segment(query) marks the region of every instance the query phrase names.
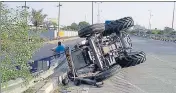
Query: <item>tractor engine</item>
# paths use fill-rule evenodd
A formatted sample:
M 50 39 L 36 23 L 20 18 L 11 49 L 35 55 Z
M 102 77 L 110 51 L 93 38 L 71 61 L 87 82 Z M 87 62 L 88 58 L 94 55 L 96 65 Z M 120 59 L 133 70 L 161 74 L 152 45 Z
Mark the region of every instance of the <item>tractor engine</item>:
M 97 70 L 104 70 L 110 67 L 115 64 L 116 64 L 116 62 L 115 58 L 119 56 L 119 54 L 122 49 L 121 45 L 120 40 L 116 34 L 112 34 L 108 36 L 103 36 L 100 34 L 96 34 L 92 36 L 81 42 L 78 47 L 81 48 L 82 48 L 85 62 L 88 64 L 95 64 L 97 68 Z

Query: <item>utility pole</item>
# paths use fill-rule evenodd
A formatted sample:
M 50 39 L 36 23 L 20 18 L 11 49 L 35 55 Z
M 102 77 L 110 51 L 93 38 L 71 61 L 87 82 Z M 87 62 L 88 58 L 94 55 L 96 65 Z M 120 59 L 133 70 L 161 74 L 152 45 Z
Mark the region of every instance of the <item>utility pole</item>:
M 2 55 L 1 44 L 1 22 L 2 24 L 1 18 L 1 14 L 2 6 L 2 2 L 0 0 L 0 65 L 1 63 L 2 57 L 1 53 Z M 0 72 L 0 82 L 1 82 L 1 78 L 2 74 Z M 0 84 L 0 93 L 1 93 L 1 83 Z
M 93 0 L 92 2 L 92 26 L 93 24 Z
M 26 17 L 26 23 L 28 23 L 27 16 L 27 9 L 28 9 L 30 8 L 26 5 L 26 1 L 25 0 L 25 5 L 21 7 L 25 9 Z
M 174 5 L 173 12 L 172 25 L 172 30 L 173 28 L 174 21 L 175 9 L 175 2 L 174 0 Z
M 97 23 L 100 23 L 100 13 L 99 4 L 103 2 L 97 2 L 98 6 L 98 9 L 97 13 L 98 11 L 97 16 Z M 96 2 L 95 1 L 95 3 L 96 3 Z
M 59 8 L 58 11 L 58 31 L 60 31 L 60 8 L 62 6 L 59 1 L 59 5 L 57 7 Z
M 151 31 L 151 17 L 154 15 L 151 14 L 151 10 L 149 10 L 149 28 Z
M 25 9 L 25 13 L 26 21 L 26 26 L 28 26 L 28 22 L 27 15 L 27 9 L 28 9 L 30 8 L 26 5 L 26 1 L 25 0 L 25 5 L 21 7 Z M 29 42 L 29 31 L 27 34 L 28 40 Z
M 85 23 L 87 21 L 86 16 L 85 14 Z

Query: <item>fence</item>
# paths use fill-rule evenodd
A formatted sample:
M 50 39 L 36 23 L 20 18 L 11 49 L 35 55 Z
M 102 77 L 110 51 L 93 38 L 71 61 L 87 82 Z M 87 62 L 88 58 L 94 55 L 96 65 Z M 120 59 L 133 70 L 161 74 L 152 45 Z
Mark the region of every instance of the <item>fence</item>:
M 23 80 L 20 78 L 19 78 L 15 80 L 10 81 L 12 82 L 8 82 L 8 86 L 7 87 L 2 89 L 2 93 L 21 93 L 26 90 L 29 88 L 27 87 L 31 87 L 37 84 L 36 81 L 39 81 L 46 78 L 50 76 L 54 73 L 55 73 L 55 68 L 56 68 L 61 65 L 65 63 L 66 61 L 66 60 L 65 56 L 61 56 L 65 53 L 61 54 L 56 54 L 48 57 L 42 58 L 38 60 L 35 60 L 34 63 L 30 64 L 32 66 L 31 70 L 34 77 L 30 82 L 29 80 L 29 83 L 26 87 L 23 83 Z
M 36 72 L 45 71 L 49 69 L 52 65 L 53 64 L 58 60 L 63 57 L 64 53 L 60 53 L 62 54 L 56 54 L 46 57 L 36 60 L 32 63 L 30 63 L 31 68 L 30 72 L 35 73 Z

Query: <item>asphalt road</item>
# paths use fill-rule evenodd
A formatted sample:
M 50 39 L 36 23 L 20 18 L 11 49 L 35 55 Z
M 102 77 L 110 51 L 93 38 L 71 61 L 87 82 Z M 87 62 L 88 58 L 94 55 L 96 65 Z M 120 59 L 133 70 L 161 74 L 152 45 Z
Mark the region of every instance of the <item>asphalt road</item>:
M 83 85 L 79 86 L 75 86 L 71 83 L 68 90 L 69 90 L 73 93 L 176 93 L 176 60 L 175 62 L 176 56 L 176 44 L 171 42 L 167 42 L 142 38 L 138 37 L 132 37 L 133 46 L 134 50 L 143 50 L 147 55 L 147 60 L 146 62 L 136 66 L 127 68 L 123 68 L 120 72 L 104 82 L 104 86 L 100 88 L 97 88 L 93 86 Z M 68 44 L 72 46 L 76 41 L 74 42 L 69 42 Z
M 39 50 L 34 53 L 36 54 L 34 54 L 32 59 L 34 60 L 38 60 L 43 58 L 48 57 L 53 55 L 53 51 L 50 50 L 58 45 L 56 44 L 58 43 L 53 44 L 49 43 L 48 44 L 44 44 Z M 83 40 L 82 38 L 80 39 L 75 39 L 64 42 L 63 43 L 64 45 L 69 46 L 72 48 L 72 46 L 73 48 L 75 44 Z

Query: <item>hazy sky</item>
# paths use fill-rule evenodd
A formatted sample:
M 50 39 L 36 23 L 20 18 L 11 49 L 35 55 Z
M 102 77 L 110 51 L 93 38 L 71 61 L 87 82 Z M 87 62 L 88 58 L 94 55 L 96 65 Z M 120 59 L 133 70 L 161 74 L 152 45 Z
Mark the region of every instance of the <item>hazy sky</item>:
M 149 11 L 147 10 L 151 10 L 152 11 L 151 26 L 153 28 L 157 28 L 162 29 L 166 26 L 167 26 L 171 27 L 172 21 L 172 16 L 174 4 L 173 2 L 102 2 L 99 9 L 101 10 L 100 14 L 100 18 L 101 22 L 104 22 L 106 20 L 113 20 L 121 18 L 126 16 L 130 16 L 134 18 L 135 23 L 139 24 L 148 28 L 149 22 Z M 69 25 L 73 22 L 75 22 L 77 23 L 81 21 L 85 21 L 85 20 L 90 23 L 92 22 L 92 2 L 61 2 L 62 6 L 61 7 L 61 17 L 60 24 L 63 25 Z M 31 11 L 32 7 L 33 8 L 38 10 L 43 8 L 43 13 L 47 14 L 48 16 L 48 18 L 57 18 L 58 14 L 58 7 L 56 7 L 58 4 L 58 2 L 27 2 L 27 6 L 29 6 Z M 24 5 L 24 2 L 4 2 L 10 7 L 14 7 Z M 94 3 L 94 23 L 98 22 L 97 21 L 97 18 L 98 4 L 96 3 Z M 174 27 L 176 30 L 176 17 Z

